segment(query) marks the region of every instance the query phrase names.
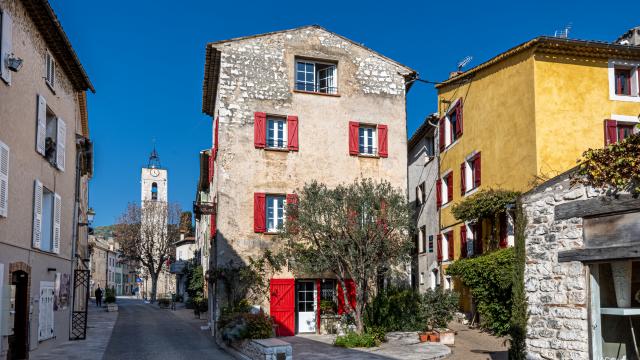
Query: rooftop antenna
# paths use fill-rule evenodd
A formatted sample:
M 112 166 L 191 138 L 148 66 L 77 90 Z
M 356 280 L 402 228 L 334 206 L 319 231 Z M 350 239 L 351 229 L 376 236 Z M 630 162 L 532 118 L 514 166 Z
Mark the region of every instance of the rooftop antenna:
M 572 23 L 570 23 L 562 30 L 556 30 L 554 33 L 554 37 L 559 38 L 568 38 L 569 34 L 570 31 L 572 27 Z
M 463 67 L 467 65 L 473 58 L 472 56 L 466 56 L 466 57 L 459 62 L 458 61 L 457 67 L 457 71 L 460 72 L 461 72 Z

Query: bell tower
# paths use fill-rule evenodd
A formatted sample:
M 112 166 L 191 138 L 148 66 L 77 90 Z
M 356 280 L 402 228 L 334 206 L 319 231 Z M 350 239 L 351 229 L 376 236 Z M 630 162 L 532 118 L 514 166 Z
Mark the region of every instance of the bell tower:
M 159 155 L 154 147 L 149 157 L 147 167 L 143 167 L 141 173 L 141 199 L 143 203 L 146 201 L 159 201 L 168 202 L 168 187 L 167 170 L 161 167 Z

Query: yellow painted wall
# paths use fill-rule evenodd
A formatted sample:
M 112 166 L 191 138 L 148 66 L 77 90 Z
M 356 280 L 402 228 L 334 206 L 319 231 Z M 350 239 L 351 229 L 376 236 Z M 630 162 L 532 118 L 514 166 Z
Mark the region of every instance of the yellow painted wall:
M 575 166 L 582 153 L 589 148 L 600 148 L 604 146 L 604 119 L 610 119 L 612 114 L 634 116 L 640 115 L 640 103 L 610 100 L 608 76 L 608 59 L 592 59 L 543 54 L 535 54 L 535 90 L 537 161 L 538 172 L 543 177 L 552 177 L 566 171 Z
M 463 117 L 464 121 L 463 135 L 451 146 L 441 154 L 441 175 L 452 169 L 454 174 L 453 185 L 453 201 L 441 209 L 441 226 L 444 229 L 453 225 L 454 251 L 456 259 L 460 253 L 460 224 L 450 212 L 451 206 L 462 198 L 460 191 L 460 165 L 468 155 L 475 151 L 481 151 L 482 182 L 480 188 L 499 188 L 525 190 L 536 173 L 536 147 L 534 112 L 534 63 L 529 51 L 508 59 L 502 63 L 477 73 L 471 81 L 461 85 L 451 85 L 440 89 L 438 98 L 454 101 L 461 97 L 464 99 Z M 440 101 L 440 116 L 445 113 L 448 106 Z

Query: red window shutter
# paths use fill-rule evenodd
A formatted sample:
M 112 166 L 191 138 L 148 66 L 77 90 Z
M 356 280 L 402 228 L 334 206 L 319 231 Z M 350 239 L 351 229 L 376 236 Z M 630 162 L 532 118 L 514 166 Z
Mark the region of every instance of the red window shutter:
M 441 262 L 443 260 L 442 249 L 442 234 L 438 234 L 437 237 L 437 261 Z
M 295 279 L 270 279 L 270 315 L 277 326 L 276 329 L 276 336 L 293 336 L 295 331 Z
M 447 202 L 449 202 L 453 200 L 453 177 L 454 179 L 453 172 L 452 173 L 451 171 L 447 177 Z
M 465 162 L 462 162 L 460 167 L 461 185 L 461 196 L 463 196 L 465 194 L 466 190 L 466 179 L 465 172 L 466 166 Z
M 456 128 L 455 130 L 457 137 L 461 136 L 463 132 L 463 106 L 462 99 L 461 99 L 458 104 L 455 111 L 456 111 Z
M 256 148 L 264 148 L 266 144 L 266 113 L 262 112 L 254 112 L 254 144 Z
M 298 203 L 298 195 L 296 194 L 287 194 L 286 196 L 286 200 L 287 204 L 297 205 Z
M 605 133 L 605 146 L 607 146 L 613 144 L 617 142 L 617 121 L 615 120 L 609 120 L 609 119 L 604 121 Z
M 353 309 L 356 305 L 356 289 L 355 282 L 351 279 L 345 279 L 344 282 L 347 289 L 347 296 L 350 304 Z M 341 315 L 345 313 L 350 312 L 345 303 L 341 284 L 338 281 L 338 314 Z
M 443 152 L 445 148 L 445 119 L 443 116 L 439 121 L 439 146 L 440 152 Z
M 210 236 L 212 239 L 215 238 L 217 231 L 217 223 L 216 214 L 211 214 L 210 217 Z
M 257 233 L 264 233 L 266 230 L 266 193 L 254 193 L 254 231 Z
M 474 163 L 474 187 L 479 187 L 481 184 L 481 154 L 482 153 L 478 152 L 473 161 Z
M 437 208 L 440 208 L 442 204 L 442 183 L 441 179 L 438 179 L 436 182 L 436 202 Z
M 214 148 L 212 154 L 215 160 L 216 157 L 217 159 L 217 154 L 219 147 L 218 137 L 219 129 L 219 117 L 216 117 L 215 121 L 214 130 Z
M 453 232 L 449 232 L 447 236 L 448 244 L 448 260 L 454 260 L 454 245 Z
M 500 238 L 499 240 L 499 244 L 500 248 L 505 248 L 508 246 L 507 221 L 507 215 L 508 214 L 504 213 L 500 215 L 499 234 Z
M 287 121 L 288 143 L 288 149 L 292 151 L 299 151 L 298 138 L 298 117 L 292 115 L 287 117 Z
M 466 225 L 462 225 L 460 228 L 460 257 L 462 258 L 466 258 L 467 256 L 467 242 Z
M 388 132 L 387 125 L 378 125 L 378 155 L 383 158 L 389 157 L 388 156 Z
M 357 122 L 350 121 L 349 124 L 349 151 L 350 155 L 358 155 L 359 153 L 359 133 L 358 135 L 359 127 L 359 123 Z
M 214 158 L 213 156 L 209 156 L 208 161 L 208 175 L 209 183 L 211 183 L 214 176 Z

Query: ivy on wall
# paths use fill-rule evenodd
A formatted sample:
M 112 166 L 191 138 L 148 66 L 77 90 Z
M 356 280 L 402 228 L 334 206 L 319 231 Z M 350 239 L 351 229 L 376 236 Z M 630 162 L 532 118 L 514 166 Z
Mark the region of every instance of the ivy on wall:
M 640 134 L 634 134 L 624 140 L 601 149 L 590 149 L 584 152 L 575 176 L 572 182 L 602 188 L 611 188 L 614 192 L 621 191 L 628 191 L 632 193 L 637 197 L 640 193 Z
M 526 357 L 526 346 L 525 342 L 528 317 L 527 312 L 527 305 L 524 287 L 524 277 L 526 256 L 525 245 L 525 231 L 526 221 L 520 200 L 516 203 L 515 230 L 515 239 L 512 290 L 512 305 L 509 332 L 510 338 L 509 359 L 516 360 L 524 360 Z

